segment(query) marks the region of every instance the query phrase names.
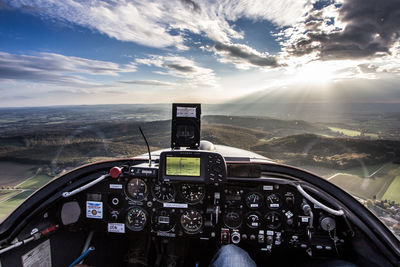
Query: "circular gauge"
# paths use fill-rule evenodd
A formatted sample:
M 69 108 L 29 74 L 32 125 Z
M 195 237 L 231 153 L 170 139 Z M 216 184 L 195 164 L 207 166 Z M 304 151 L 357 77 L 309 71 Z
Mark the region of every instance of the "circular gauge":
M 181 216 L 180 221 L 183 228 L 187 233 L 192 234 L 196 233 L 200 231 L 203 224 L 203 218 L 199 211 L 193 210 L 186 210 Z
M 130 230 L 135 231 L 139 231 L 143 230 L 147 222 L 148 213 L 142 208 L 138 207 L 132 207 L 128 212 L 126 216 L 126 225 Z
M 266 205 L 271 209 L 276 209 L 280 208 L 281 203 L 280 202 L 280 198 L 278 194 L 272 194 L 268 196 L 267 195 L 266 201 Z
M 257 213 L 249 213 L 246 218 L 246 225 L 251 228 L 258 228 L 260 225 L 260 215 Z
M 147 196 L 148 190 L 146 183 L 141 179 L 137 178 L 132 178 L 134 179 L 129 180 L 126 186 L 126 192 L 129 198 L 136 201 L 141 201 Z
M 174 200 L 176 194 L 174 185 L 169 183 L 164 183 L 159 181 L 153 185 L 153 194 L 158 201 L 163 202 L 169 202 Z
M 168 232 L 172 230 L 175 226 L 175 222 L 174 218 L 171 213 L 170 210 L 164 209 L 160 209 L 153 213 L 152 221 L 154 229 L 158 231 L 164 232 Z
M 192 204 L 200 202 L 204 197 L 205 193 L 205 189 L 203 185 L 193 184 L 182 184 L 180 187 L 180 191 L 183 198 L 186 202 Z
M 240 213 L 235 211 L 229 211 L 224 215 L 223 219 L 224 223 L 227 227 L 235 229 L 236 228 L 240 227 L 242 223 L 242 217 Z
M 252 209 L 256 209 L 260 207 L 261 207 L 262 203 L 262 196 L 260 194 L 256 193 L 250 193 L 246 196 L 245 201 L 246 205 L 250 208 Z
M 281 224 L 281 215 L 279 213 L 275 212 L 270 212 L 266 214 L 265 219 L 267 228 L 274 229 L 278 228 Z

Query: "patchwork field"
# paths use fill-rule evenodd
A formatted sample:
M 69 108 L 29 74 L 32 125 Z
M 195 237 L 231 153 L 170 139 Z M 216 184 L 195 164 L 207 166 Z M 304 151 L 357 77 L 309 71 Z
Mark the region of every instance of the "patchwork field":
M 7 200 L 0 203 L 0 221 L 2 221 L 5 217 L 28 197 L 35 191 L 33 190 L 26 190 L 21 192 Z
M 4 201 L 21 192 L 21 190 L 7 189 L 1 189 L 0 192 L 0 204 L 3 200 Z
M 383 196 L 382 199 L 386 199 L 394 201 L 397 203 L 400 203 L 400 176 L 396 176 L 396 177 L 392 182 L 387 190 Z
M 393 179 L 393 178 L 388 177 L 366 178 L 362 178 L 358 176 L 350 174 L 343 173 L 339 173 L 339 174 L 335 176 L 331 179 L 329 181 L 347 191 L 359 197 L 366 199 L 372 199 L 375 195 L 378 200 L 383 196 Z
M 364 177 L 365 169 L 354 169 L 344 172 L 340 172 L 326 178 L 331 182 L 335 184 L 356 196 L 366 199 L 371 199 L 375 197 L 377 199 L 386 199 L 397 202 L 399 201 L 400 183 L 400 167 L 395 164 L 386 164 L 380 167 L 378 166 L 365 167 L 367 168 L 368 177 Z
M 22 183 L 15 187 L 18 189 L 38 189 L 44 185 L 52 179 L 52 177 L 42 174 L 38 174 L 40 175 L 36 175 L 26 180 Z
M 7 162 L 2 162 L 1 169 L 1 173 L 6 177 L 17 177 L 18 184 L 17 182 L 13 182 L 7 185 L 3 185 L 4 189 L 0 189 L 0 221 L 4 219 L 6 215 L 7 215 L 20 204 L 30 195 L 38 189 L 44 185 L 53 178 L 49 176 L 44 174 L 33 174 L 37 171 L 34 165 L 21 164 L 17 163 Z M 22 177 L 18 178 L 18 175 L 21 175 Z
M 37 166 L 32 164 L 23 164 L 15 162 L 7 161 L 0 161 L 0 187 L 4 186 L 11 187 L 17 185 L 25 180 L 29 177 L 33 175 L 34 175 L 34 170 L 36 170 Z

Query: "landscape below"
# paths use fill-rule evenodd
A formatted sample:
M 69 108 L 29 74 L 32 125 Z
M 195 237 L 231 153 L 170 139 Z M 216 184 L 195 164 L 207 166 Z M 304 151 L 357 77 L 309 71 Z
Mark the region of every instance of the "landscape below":
M 400 143 L 400 114 L 396 113 L 364 114 L 351 114 L 351 119 L 326 123 L 296 119 L 271 118 L 266 116 L 210 115 L 208 110 L 202 118 L 202 139 L 218 144 L 231 146 L 253 151 L 278 162 L 296 166 L 315 173 L 346 190 L 375 212 L 393 231 L 399 233 L 400 209 Z M 165 106 L 157 107 L 140 106 L 90 107 L 85 106 L 24 109 L 2 109 L 0 115 L 0 217 L 4 217 L 27 197 L 54 177 L 81 165 L 109 158 L 132 157 L 146 152 L 146 147 L 138 129 L 140 125 L 146 135 L 152 150 L 170 147 L 170 128 L 169 111 Z M 379 123 L 373 120 L 368 122 L 368 117 L 380 117 Z

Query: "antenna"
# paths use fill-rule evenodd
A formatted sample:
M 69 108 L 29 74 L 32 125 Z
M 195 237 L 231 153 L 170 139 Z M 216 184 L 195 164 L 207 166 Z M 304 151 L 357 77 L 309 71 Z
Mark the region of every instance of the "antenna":
M 148 150 L 149 160 L 149 167 L 151 167 L 151 157 L 150 148 L 148 144 L 148 142 L 140 126 L 139 125 L 139 129 L 142 136 L 146 144 Z

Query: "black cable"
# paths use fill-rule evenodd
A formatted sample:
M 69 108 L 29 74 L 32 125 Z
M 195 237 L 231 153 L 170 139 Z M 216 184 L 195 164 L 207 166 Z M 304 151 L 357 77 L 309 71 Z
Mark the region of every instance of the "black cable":
M 142 136 L 146 144 L 148 150 L 149 160 L 149 166 L 151 166 L 151 157 L 150 148 L 147 140 L 140 126 L 139 125 L 139 129 Z

